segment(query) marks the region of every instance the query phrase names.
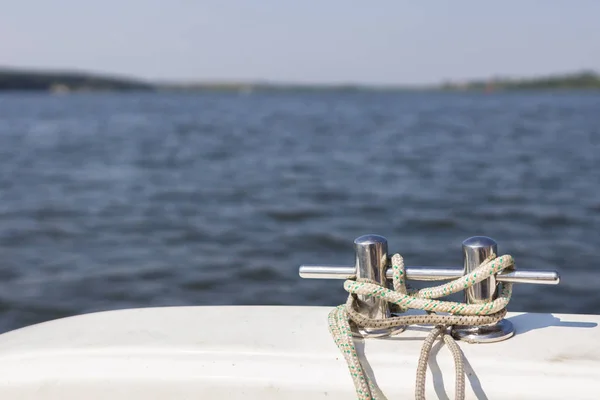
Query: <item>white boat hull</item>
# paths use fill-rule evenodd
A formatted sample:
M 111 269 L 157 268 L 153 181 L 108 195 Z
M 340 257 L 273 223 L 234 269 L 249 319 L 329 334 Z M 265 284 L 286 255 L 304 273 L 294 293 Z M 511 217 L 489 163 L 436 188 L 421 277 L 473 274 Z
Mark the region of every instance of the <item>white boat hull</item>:
M 355 397 L 354 387 L 344 360 L 328 332 L 327 315 L 332 307 L 237 307 L 213 306 L 134 309 L 90 314 L 47 322 L 0 335 L 0 399 L 66 400 L 71 399 L 149 400 L 214 398 L 219 399 L 350 399 Z M 468 399 L 598 399 L 600 386 L 600 316 L 520 313 L 509 313 L 508 317 L 516 329 L 516 335 L 509 340 L 488 344 L 471 344 L 460 342 L 466 361 Z M 365 357 L 362 361 L 388 399 L 414 398 L 414 385 L 418 356 L 428 329 L 416 327 L 393 338 L 358 340 L 358 349 Z M 454 365 L 449 351 L 437 343 L 430 358 L 427 385 L 427 398 L 454 398 Z

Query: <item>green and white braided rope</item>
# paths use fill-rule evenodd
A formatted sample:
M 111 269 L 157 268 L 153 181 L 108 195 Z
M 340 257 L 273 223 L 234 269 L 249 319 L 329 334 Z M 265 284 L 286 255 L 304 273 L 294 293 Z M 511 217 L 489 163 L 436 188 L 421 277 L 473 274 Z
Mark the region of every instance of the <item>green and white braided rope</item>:
M 447 327 L 455 325 L 486 325 L 496 323 L 506 315 L 506 308 L 512 295 L 512 283 L 503 283 L 501 292 L 495 300 L 481 304 L 466 304 L 435 299 L 465 290 L 499 272 L 514 267 L 514 259 L 508 255 L 497 257 L 493 254 L 472 272 L 462 277 L 442 285 L 408 293 L 406 288 L 404 262 L 399 253 L 392 256 L 393 280 L 394 290 L 387 289 L 375 282 L 363 279 L 345 281 L 344 288 L 350 293 L 347 302 L 331 311 L 328 318 L 330 332 L 346 361 L 355 386 L 358 399 L 363 400 L 378 399 L 378 390 L 362 368 L 354 343 L 350 322 L 359 327 L 374 328 L 391 328 L 414 324 L 436 325 L 424 342 L 418 364 L 415 395 L 417 399 L 425 399 L 425 382 L 428 357 L 434 342 L 440 336 L 453 355 L 456 368 L 456 399 L 464 399 L 464 371 L 461 352 L 459 347 L 451 336 L 446 334 Z M 399 306 L 401 310 L 416 309 L 427 311 L 428 315 L 411 315 L 380 319 L 372 319 L 359 314 L 355 307 L 356 295 L 378 298 Z M 449 315 L 436 315 L 437 311 L 451 314 Z

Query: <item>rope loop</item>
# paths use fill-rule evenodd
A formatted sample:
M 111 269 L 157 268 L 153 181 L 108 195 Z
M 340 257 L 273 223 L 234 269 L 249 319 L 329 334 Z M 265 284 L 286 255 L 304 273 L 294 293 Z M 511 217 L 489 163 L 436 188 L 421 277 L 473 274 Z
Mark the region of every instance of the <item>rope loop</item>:
M 363 400 L 378 399 L 378 389 L 362 368 L 353 340 L 350 321 L 358 327 L 371 328 L 396 328 L 406 325 L 434 325 L 431 331 L 424 341 L 418 364 L 415 397 L 420 400 L 425 399 L 425 381 L 428 358 L 435 340 L 441 338 L 453 354 L 456 372 L 456 399 L 465 399 L 465 382 L 462 352 L 452 336 L 446 333 L 451 326 L 458 325 L 474 326 L 494 324 L 502 319 L 506 314 L 506 309 L 512 294 L 512 283 L 503 283 L 501 291 L 495 300 L 480 304 L 469 304 L 438 300 L 437 299 L 465 290 L 482 281 L 504 270 L 514 268 L 514 258 L 509 255 L 497 256 L 493 253 L 478 267 L 470 273 L 445 284 L 416 291 L 409 291 L 406 286 L 404 261 L 401 255 L 395 253 L 391 259 L 393 273 L 392 290 L 374 281 L 366 279 L 346 280 L 343 287 L 349 294 L 347 301 L 330 312 L 329 317 L 329 329 L 338 347 L 344 356 L 354 382 L 358 399 Z M 395 306 L 401 312 L 413 309 L 426 311 L 427 314 L 397 316 L 389 318 L 370 318 L 359 313 L 356 306 L 357 296 L 375 297 Z

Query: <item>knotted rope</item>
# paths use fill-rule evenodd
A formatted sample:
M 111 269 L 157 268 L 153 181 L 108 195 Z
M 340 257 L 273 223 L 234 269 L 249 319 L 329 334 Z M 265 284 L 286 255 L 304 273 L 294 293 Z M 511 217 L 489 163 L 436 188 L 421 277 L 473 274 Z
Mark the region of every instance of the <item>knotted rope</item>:
M 480 304 L 467 304 L 455 302 L 434 300 L 469 288 L 476 284 L 505 269 L 514 267 L 514 261 L 511 255 L 497 256 L 493 254 L 472 272 L 462 277 L 442 285 L 411 292 L 406 290 L 404 260 L 398 253 L 392 257 L 393 279 L 393 290 L 387 289 L 376 282 L 365 279 L 345 280 L 344 289 L 350 293 L 347 302 L 331 311 L 328 317 L 329 329 L 338 347 L 344 355 L 355 386 L 358 399 L 363 400 L 378 399 L 378 389 L 362 368 L 354 343 L 350 323 L 366 328 L 395 328 L 406 325 L 435 325 L 424 341 L 417 368 L 415 397 L 419 400 L 425 399 L 425 389 L 427 362 L 434 342 L 440 336 L 453 355 L 456 372 L 455 398 L 463 400 L 465 396 L 465 383 L 462 353 L 458 345 L 450 335 L 446 334 L 447 329 L 454 325 L 467 325 L 472 326 L 494 324 L 504 317 L 512 292 L 512 283 L 503 283 L 501 292 L 495 300 Z M 411 315 L 380 319 L 369 318 L 357 313 L 355 305 L 357 295 L 375 297 L 397 305 L 401 310 L 416 309 L 427 311 L 429 315 Z M 437 315 L 440 311 L 451 315 Z

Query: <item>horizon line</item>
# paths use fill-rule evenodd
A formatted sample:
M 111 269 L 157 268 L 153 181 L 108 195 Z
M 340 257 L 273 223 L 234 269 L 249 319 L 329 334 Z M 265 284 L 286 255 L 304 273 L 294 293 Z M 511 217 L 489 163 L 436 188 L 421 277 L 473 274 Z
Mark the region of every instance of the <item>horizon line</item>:
M 338 82 L 330 81 L 299 81 L 271 80 L 264 78 L 245 79 L 209 78 L 194 80 L 170 78 L 145 78 L 126 73 L 110 72 L 103 72 L 91 69 L 83 69 L 76 67 L 26 67 L 10 65 L 0 65 L 0 73 L 5 72 L 56 75 L 74 75 L 125 80 L 159 86 L 197 86 L 201 85 L 248 86 L 279 86 L 310 87 L 345 87 L 368 88 L 396 88 L 403 89 L 436 87 L 441 85 L 480 82 L 492 82 L 500 80 L 504 81 L 551 78 L 583 74 L 600 75 L 600 72 L 592 68 L 584 68 L 533 75 L 519 75 L 495 73 L 484 77 L 462 78 L 449 78 L 427 83 L 400 83 L 396 82 L 380 83 L 374 83 L 355 81 Z

